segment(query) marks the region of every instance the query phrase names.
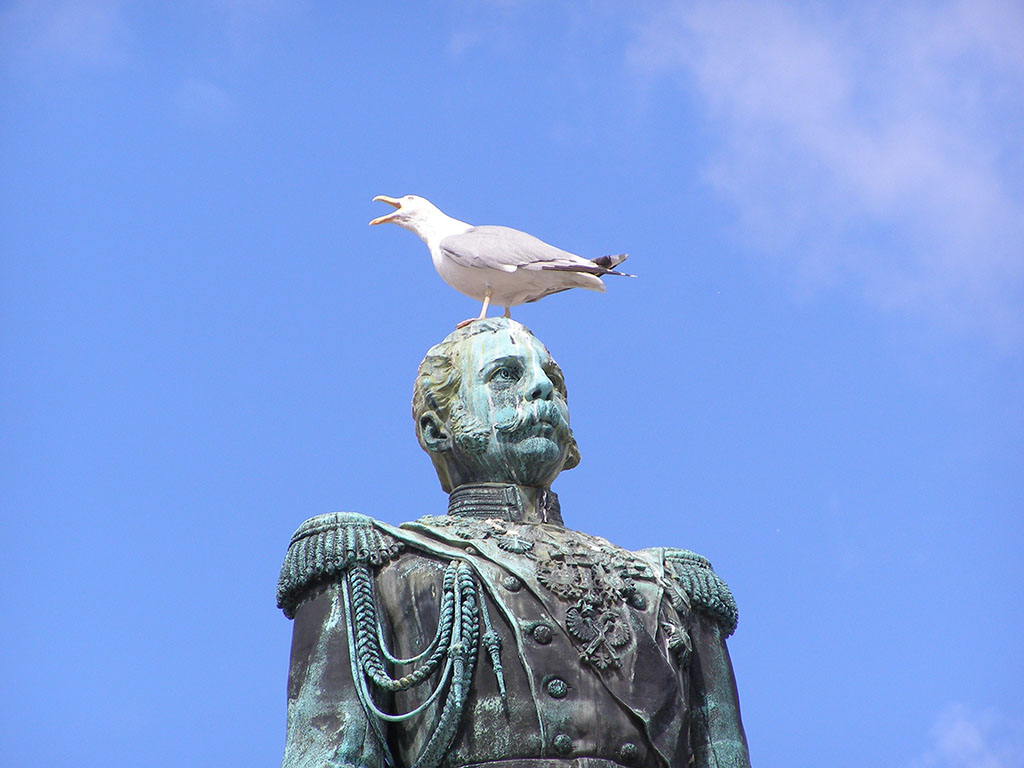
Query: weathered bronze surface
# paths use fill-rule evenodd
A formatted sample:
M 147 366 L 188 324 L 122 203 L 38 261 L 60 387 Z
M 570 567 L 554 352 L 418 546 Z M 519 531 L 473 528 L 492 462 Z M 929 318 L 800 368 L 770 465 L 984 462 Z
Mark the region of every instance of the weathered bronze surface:
M 289 678 L 285 768 L 483 766 L 494 762 L 493 768 L 741 767 L 750 765 L 725 638 L 735 630 L 737 612 L 730 592 L 703 557 L 682 549 L 658 548 L 629 552 L 605 540 L 565 527 L 551 481 L 580 460 L 569 424 L 563 375 L 544 347 L 526 328 L 511 320 L 496 318 L 471 323 L 430 350 L 419 369 L 413 403 L 417 434 L 449 496 L 448 515 L 428 515 L 397 528 L 354 513 L 325 514 L 305 522 L 293 536 L 281 574 L 277 604 L 295 621 Z

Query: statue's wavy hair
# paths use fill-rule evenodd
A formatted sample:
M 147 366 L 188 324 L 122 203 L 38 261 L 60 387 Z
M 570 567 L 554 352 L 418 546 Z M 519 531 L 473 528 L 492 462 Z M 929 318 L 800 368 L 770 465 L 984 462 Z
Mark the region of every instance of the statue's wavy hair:
M 443 456 L 429 450 L 422 434 L 421 418 L 427 411 L 433 411 L 442 423 L 450 425 L 454 401 L 458 395 L 461 383 L 460 359 L 463 342 L 478 334 L 488 332 L 493 333 L 514 328 L 533 336 L 532 332 L 525 326 L 508 318 L 497 317 L 474 321 L 450 334 L 443 341 L 429 349 L 418 369 L 413 392 L 412 411 L 418 442 L 431 458 L 442 486 L 448 492 L 452 491 L 447 465 Z M 568 451 L 563 470 L 571 469 L 580 463 L 580 455 L 578 446 L 570 431 Z M 561 368 L 551 359 L 559 374 L 556 385 L 563 398 L 568 399 Z

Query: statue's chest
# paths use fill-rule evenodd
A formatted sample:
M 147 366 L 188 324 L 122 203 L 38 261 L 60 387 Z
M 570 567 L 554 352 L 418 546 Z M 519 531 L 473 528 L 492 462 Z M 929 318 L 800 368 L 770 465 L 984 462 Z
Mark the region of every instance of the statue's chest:
M 500 519 L 432 518 L 430 523 L 502 567 L 509 575 L 502 578 L 499 593 L 517 591 L 520 584 L 527 587 L 550 608 L 550 613 L 572 639 L 582 662 L 600 670 L 619 667 L 624 654 L 634 645 L 637 632 L 658 633 L 657 613 L 661 595 L 671 588 L 658 569 L 644 559 L 601 538 L 553 525 L 516 523 Z

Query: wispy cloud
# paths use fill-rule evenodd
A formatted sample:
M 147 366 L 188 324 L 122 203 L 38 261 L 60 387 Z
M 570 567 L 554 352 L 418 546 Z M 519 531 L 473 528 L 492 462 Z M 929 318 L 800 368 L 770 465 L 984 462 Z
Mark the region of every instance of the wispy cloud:
M 990 711 L 978 711 L 962 705 L 952 705 L 939 715 L 931 731 L 931 742 L 925 753 L 911 763 L 910 768 L 1021 768 L 1024 764 L 1024 723 L 1011 721 Z
M 903 5 L 854 4 L 829 12 L 817 6 L 754 3 L 743 0 L 662 3 L 637 33 L 628 54 L 632 67 L 651 83 L 667 79 L 699 95 L 721 140 L 706 170 L 709 182 L 737 205 L 749 235 L 759 246 L 789 258 L 806 281 L 856 281 L 873 300 L 884 305 L 927 311 L 944 320 L 979 327 L 1002 341 L 1024 341 L 1024 133 L 1018 129 L 1024 122 L 1024 9 L 1017 3 L 985 0 Z

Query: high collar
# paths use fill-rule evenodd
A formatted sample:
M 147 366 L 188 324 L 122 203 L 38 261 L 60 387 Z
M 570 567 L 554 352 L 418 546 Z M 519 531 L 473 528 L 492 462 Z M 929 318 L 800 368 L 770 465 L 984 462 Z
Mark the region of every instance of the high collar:
M 454 516 L 481 518 L 498 518 L 512 522 L 548 523 L 563 526 L 557 495 L 549 489 L 501 483 L 467 483 L 456 488 L 450 493 L 448 514 Z

